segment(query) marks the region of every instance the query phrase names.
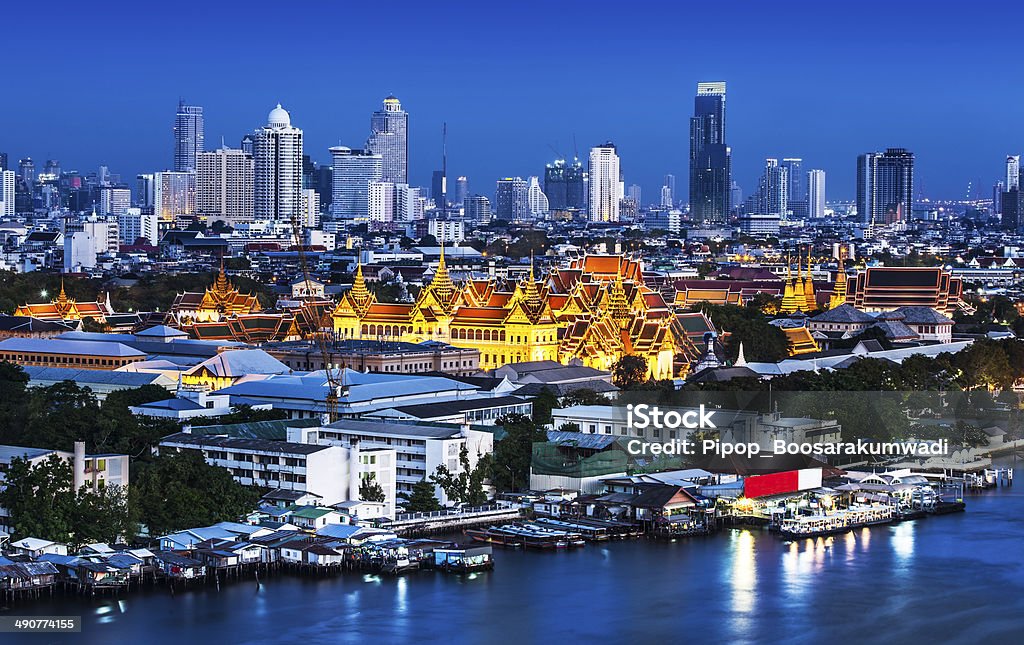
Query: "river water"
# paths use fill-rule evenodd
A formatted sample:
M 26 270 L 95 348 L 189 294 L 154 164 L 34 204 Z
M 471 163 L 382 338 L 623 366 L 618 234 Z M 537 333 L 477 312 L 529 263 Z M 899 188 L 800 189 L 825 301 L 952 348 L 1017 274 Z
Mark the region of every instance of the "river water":
M 1024 481 L 1016 486 L 970 496 L 966 513 L 865 529 L 829 538 L 788 543 L 762 530 L 729 530 L 714 536 L 664 543 L 642 540 L 617 542 L 558 553 L 495 550 L 496 570 L 462 577 L 424 571 L 398 578 L 348 574 L 326 579 L 276 574 L 258 586 L 249 579 L 170 595 L 165 587 L 103 599 L 58 598 L 16 605 L 7 615 L 82 615 L 83 632 L 73 635 L 0 636 L 0 642 L 163 643 L 391 643 L 395 642 L 512 643 L 563 641 L 610 642 L 651 641 L 676 642 L 897 642 L 1024 642 Z

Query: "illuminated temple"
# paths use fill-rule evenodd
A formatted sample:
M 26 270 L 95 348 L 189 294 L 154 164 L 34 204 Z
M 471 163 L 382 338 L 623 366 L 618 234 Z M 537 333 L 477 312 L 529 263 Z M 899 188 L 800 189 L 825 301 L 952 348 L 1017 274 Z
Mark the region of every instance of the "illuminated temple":
M 34 318 L 54 322 L 80 321 L 89 318 L 100 324 L 106 323 L 108 317 L 114 313 L 109 300 L 109 293 L 104 302 L 79 302 L 67 296 L 62 282 L 60 291 L 57 297 L 48 303 L 27 304 L 20 306 L 14 311 L 13 315 Z
M 552 360 L 566 363 L 576 357 L 589 367 L 608 370 L 624 355 L 636 355 L 645 359 L 652 377 L 662 379 L 678 376 L 697 353 L 687 334 L 661 295 L 644 284 L 641 263 L 621 256 L 589 256 L 575 261 L 567 268 L 553 268 L 544 280 L 537 280 L 532 265 L 528 276 L 517 283 L 506 285 L 492 279 L 467 281 L 457 285 L 449 274 L 443 253 L 431 282 L 423 287 L 413 304 L 379 303 L 367 289 L 360 265 L 352 289 L 341 298 L 333 313 L 334 331 L 343 339 L 381 339 L 417 342 L 432 340 L 480 350 L 480 368 L 490 370 L 512 362 Z

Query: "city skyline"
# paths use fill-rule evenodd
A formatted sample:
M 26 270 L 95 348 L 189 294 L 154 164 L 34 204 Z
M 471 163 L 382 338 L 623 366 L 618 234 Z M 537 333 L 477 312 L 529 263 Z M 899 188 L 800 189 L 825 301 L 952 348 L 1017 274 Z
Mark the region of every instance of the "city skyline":
M 223 139 L 231 145 L 264 122 L 267 111 L 280 101 L 306 133 L 306 151 L 320 163 L 329 163 L 331 146 L 363 147 L 368 135 L 367 118 L 392 92 L 409 112 L 409 180 L 415 186 L 429 186 L 431 173 L 440 166 L 442 122 L 448 121 L 449 176 L 468 175 L 472 192 L 485 192 L 499 177 L 539 175 L 556 156 L 585 158 L 590 148 L 610 139 L 618 144 L 626 184 L 638 183 L 651 203 L 665 174 L 687 177 L 688 125 L 696 82 L 723 80 L 729 84 L 729 144 L 733 151 L 734 177 L 747 195 L 754 191 L 765 157 L 801 157 L 807 168 L 822 168 L 829 174 L 829 198 L 854 199 L 857 155 L 898 146 L 914 151 L 918 161 L 916 184 L 923 193 L 941 199 L 964 198 L 969 181 L 981 199 L 1003 175 L 1002 161 L 1024 147 L 1014 123 L 1012 78 L 992 67 L 999 38 L 980 39 L 967 53 L 929 32 L 929 25 L 950 25 L 944 7 L 922 17 L 911 8 L 886 7 L 889 24 L 913 28 L 889 51 L 915 70 L 909 82 L 900 75 L 871 74 L 881 68 L 854 56 L 854 49 L 835 45 L 855 34 L 866 44 L 886 39 L 861 33 L 872 8 L 837 21 L 831 9 L 811 18 L 800 3 L 774 9 L 751 7 L 728 21 L 728 31 L 708 34 L 692 29 L 684 42 L 672 35 L 687 24 L 724 19 L 723 11 L 698 7 L 637 7 L 621 13 L 623 38 L 634 53 L 616 56 L 617 46 L 599 54 L 602 75 L 638 79 L 609 96 L 588 65 L 570 75 L 532 65 L 544 56 L 502 32 L 491 36 L 456 30 L 441 47 L 427 49 L 439 17 L 422 7 L 406 7 L 394 23 L 397 46 L 363 51 L 346 47 L 343 66 L 328 45 L 340 35 L 336 24 L 368 24 L 372 10 L 361 6 L 320 9 L 315 21 L 300 13 L 282 20 L 303 25 L 303 48 L 290 55 L 279 47 L 251 48 L 251 63 L 241 67 L 189 47 L 204 44 L 219 50 L 253 45 L 243 36 L 261 13 L 258 2 L 251 16 L 204 6 L 205 25 L 185 25 L 180 36 L 185 46 L 171 58 L 128 60 L 122 52 L 154 45 L 126 4 L 113 1 L 103 12 L 48 17 L 47 36 L 54 58 L 68 58 L 85 44 L 89 26 L 109 19 L 120 35 L 116 43 L 87 41 L 97 51 L 90 75 L 70 75 L 60 101 L 41 98 L 48 77 L 32 65 L 12 67 L 10 77 L 26 98 L 0 106 L 5 122 L 21 124 L 0 139 L 0 148 L 14 160 L 30 155 L 39 165 L 48 157 L 85 173 L 104 164 L 123 177 L 173 168 L 170 122 L 179 97 L 203 107 L 208 151 Z M 569 62 L 586 44 L 598 17 L 566 7 L 546 7 L 550 25 L 531 23 L 531 41 L 554 42 Z M 531 92 L 517 93 L 497 71 L 511 59 L 531 68 Z M 985 11 L 971 9 L 957 13 L 956 22 L 965 33 L 974 25 L 999 32 L 1012 16 L 994 25 Z M 760 55 L 768 36 L 801 52 L 790 64 Z M 479 23 L 486 8 L 458 4 L 451 25 Z M 130 91 L 112 100 L 103 73 L 134 78 Z M 969 78 L 1001 101 L 979 101 L 953 78 Z M 38 28 L 12 32 L 9 47 L 32 49 Z M 36 25 L 33 8 L 16 6 L 12 18 Z M 229 22 L 237 27 L 229 33 L 208 28 Z M 657 123 L 643 117 L 654 107 L 660 112 Z M 573 15 L 572 29 L 557 27 Z M 263 78 L 264 70 L 290 71 Z

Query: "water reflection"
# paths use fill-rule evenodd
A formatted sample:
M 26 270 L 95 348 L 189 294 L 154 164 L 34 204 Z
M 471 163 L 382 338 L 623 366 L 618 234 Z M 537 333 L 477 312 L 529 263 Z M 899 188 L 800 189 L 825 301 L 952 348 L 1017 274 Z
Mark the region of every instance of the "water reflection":
M 755 537 L 749 530 L 731 532 L 732 551 L 730 580 L 732 608 L 733 612 L 744 614 L 753 612 L 756 599 L 755 590 L 757 579 L 756 570 Z
M 891 544 L 898 561 L 902 565 L 908 564 L 914 554 L 915 528 L 914 524 L 907 522 L 903 522 L 894 526 L 892 530 Z

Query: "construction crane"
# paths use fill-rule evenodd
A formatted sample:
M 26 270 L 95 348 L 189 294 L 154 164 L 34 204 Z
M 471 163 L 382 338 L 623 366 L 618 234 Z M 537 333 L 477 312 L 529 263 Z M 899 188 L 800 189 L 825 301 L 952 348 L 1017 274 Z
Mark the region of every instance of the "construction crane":
M 337 420 L 339 402 L 344 386 L 344 371 L 340 369 L 338 375 L 334 375 L 330 362 L 330 352 L 326 335 L 320 328 L 321 320 L 317 320 L 317 327 L 313 333 L 319 349 L 324 367 L 328 386 L 328 390 L 325 399 L 327 422 L 331 423 Z M 300 219 L 299 213 L 295 212 L 291 218 L 293 237 L 305 285 L 305 293 L 311 294 L 311 280 L 303 235 L 304 228 Z

